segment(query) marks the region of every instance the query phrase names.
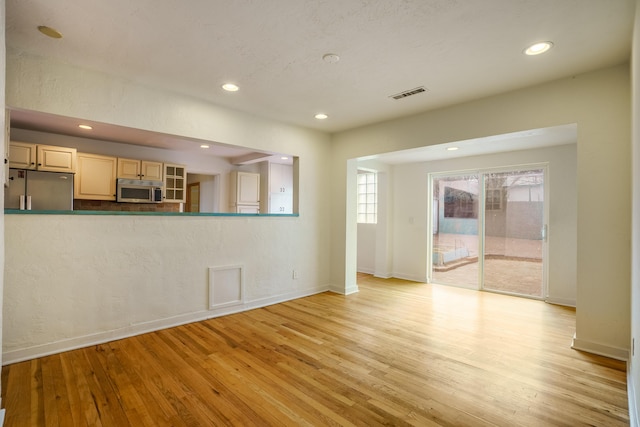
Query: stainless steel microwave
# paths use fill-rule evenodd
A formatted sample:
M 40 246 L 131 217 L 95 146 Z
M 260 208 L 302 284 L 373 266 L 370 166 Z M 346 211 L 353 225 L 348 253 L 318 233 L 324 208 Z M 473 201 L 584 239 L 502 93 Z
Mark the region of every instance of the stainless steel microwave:
M 158 203 L 162 202 L 163 181 L 124 179 L 117 179 L 116 185 L 117 193 L 116 202 L 141 203 Z

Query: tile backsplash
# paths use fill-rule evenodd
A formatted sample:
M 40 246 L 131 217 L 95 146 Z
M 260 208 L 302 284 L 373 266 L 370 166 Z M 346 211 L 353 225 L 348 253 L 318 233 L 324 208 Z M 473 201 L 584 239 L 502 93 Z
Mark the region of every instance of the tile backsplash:
M 180 212 L 180 203 L 120 203 L 112 201 L 90 200 L 74 199 L 74 210 L 114 211 L 135 212 Z

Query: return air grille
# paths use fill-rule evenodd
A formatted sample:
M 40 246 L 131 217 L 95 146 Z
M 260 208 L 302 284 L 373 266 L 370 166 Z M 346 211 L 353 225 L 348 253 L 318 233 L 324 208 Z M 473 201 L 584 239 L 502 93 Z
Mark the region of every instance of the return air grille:
M 392 98 L 398 100 L 427 91 L 426 87 L 421 86 L 416 88 L 409 90 L 393 95 L 389 96 Z

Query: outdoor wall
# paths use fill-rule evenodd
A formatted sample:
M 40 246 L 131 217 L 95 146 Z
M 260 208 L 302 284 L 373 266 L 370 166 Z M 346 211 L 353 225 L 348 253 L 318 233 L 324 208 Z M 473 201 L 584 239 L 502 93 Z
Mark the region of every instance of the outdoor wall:
M 630 147 L 630 106 L 629 64 L 621 65 L 412 116 L 375 124 L 337 134 L 332 138 L 332 234 L 337 237 L 332 241 L 331 251 L 332 281 L 346 289 L 356 289 L 355 274 L 348 268 L 356 260 L 355 237 L 354 193 L 349 186 L 357 164 L 351 159 L 399 150 L 526 130 L 575 123 L 578 129 L 577 150 L 577 303 L 575 347 L 620 358 L 628 358 L 630 325 L 629 299 L 630 295 L 630 192 L 631 188 Z M 396 272 L 424 278 L 426 255 L 425 243 L 416 239 L 425 234 L 424 223 L 409 224 L 408 218 L 425 218 L 426 203 L 413 200 L 401 211 L 395 208 L 394 258 L 403 261 L 393 265 Z M 414 242 L 403 252 L 398 252 L 397 241 Z
M 139 85 L 131 81 L 11 51 L 7 58 L 7 102 L 9 106 L 171 134 L 244 146 L 260 150 L 290 153 L 299 157 L 299 217 L 175 217 L 48 215 L 6 215 L 5 301 L 3 349 L 5 363 L 222 314 L 224 310 L 208 310 L 207 268 L 240 264 L 244 266 L 245 303 L 230 310 L 238 310 L 283 301 L 330 288 L 330 190 L 326 182 L 330 172 L 330 138 L 326 134 L 271 121 L 211 105 L 199 100 Z M 293 268 L 298 272 L 299 279 L 292 279 Z

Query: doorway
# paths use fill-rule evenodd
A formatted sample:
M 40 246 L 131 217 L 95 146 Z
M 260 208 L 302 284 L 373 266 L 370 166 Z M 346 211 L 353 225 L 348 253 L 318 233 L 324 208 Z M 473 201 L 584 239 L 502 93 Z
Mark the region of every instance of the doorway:
M 429 182 L 432 218 L 431 219 L 429 272 L 428 277 L 430 282 L 541 299 L 546 296 L 546 220 L 548 207 L 545 203 L 546 188 L 545 184 L 546 165 L 460 173 L 430 174 Z
M 187 184 L 187 190 L 185 208 L 185 212 L 200 212 L 200 185 L 199 181 L 194 183 Z

